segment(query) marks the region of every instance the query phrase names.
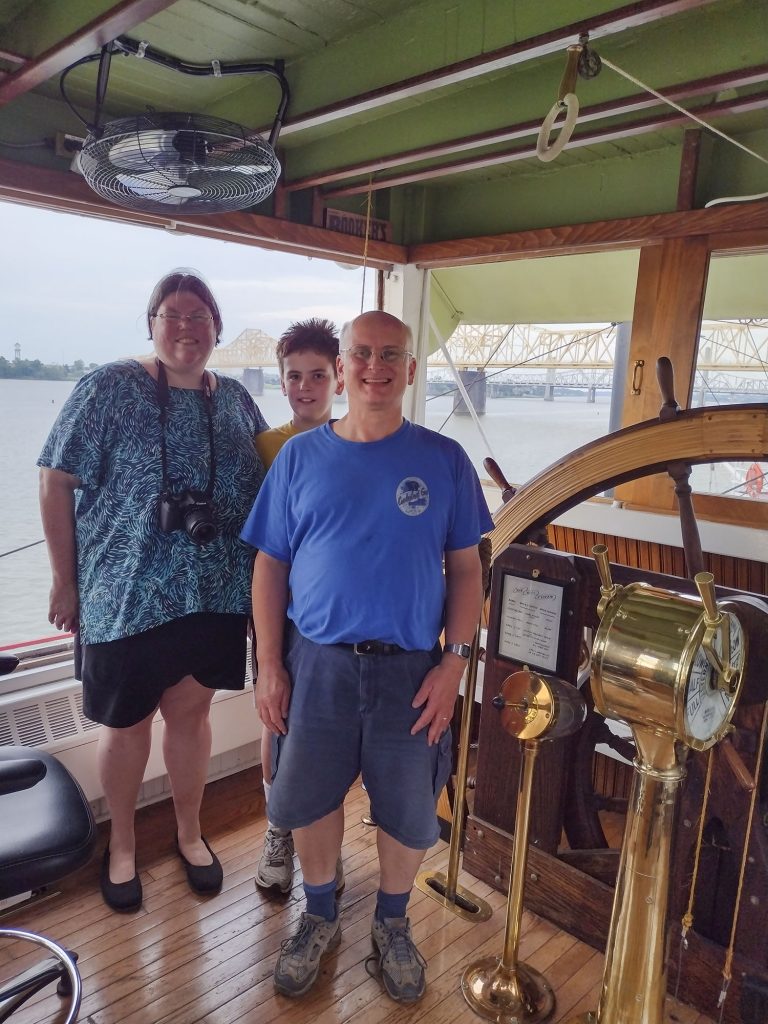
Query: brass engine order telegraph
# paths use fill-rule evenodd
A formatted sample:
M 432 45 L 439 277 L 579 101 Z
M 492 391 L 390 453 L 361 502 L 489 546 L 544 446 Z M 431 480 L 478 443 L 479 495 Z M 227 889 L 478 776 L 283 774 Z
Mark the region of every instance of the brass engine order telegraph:
M 493 703 L 501 712 L 501 721 L 505 730 L 523 742 L 524 753 L 517 806 L 503 955 L 499 958 L 491 956 L 474 961 L 463 972 L 461 984 L 465 1000 L 478 1015 L 501 1024 L 530 1024 L 547 1020 L 555 1009 L 554 992 L 542 974 L 527 964 L 518 962 L 518 953 L 527 852 L 534 764 L 541 740 L 567 737 L 583 726 L 587 713 L 584 699 L 576 688 L 555 677 L 540 674 L 524 669 L 507 677 Z
M 746 656 L 746 636 L 738 615 L 738 605 L 717 604 L 712 574 L 700 573 L 694 577 L 700 599 L 637 583 L 622 587 L 612 584 L 606 546 L 592 548 L 601 578 L 600 625 L 595 638 L 592 657 L 592 688 L 596 707 L 605 717 L 622 720 L 631 727 L 638 751 L 617 879 L 598 1009 L 575 1019 L 583 1024 L 662 1024 L 667 984 L 665 942 L 670 850 L 676 801 L 689 749 L 706 750 L 726 735 L 742 681 Z

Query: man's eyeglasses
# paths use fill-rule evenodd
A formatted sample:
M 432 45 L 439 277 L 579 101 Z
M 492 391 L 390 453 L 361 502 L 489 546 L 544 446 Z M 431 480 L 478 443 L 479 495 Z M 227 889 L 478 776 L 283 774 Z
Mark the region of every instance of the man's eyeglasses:
M 191 324 L 195 325 L 210 324 L 213 320 L 213 315 L 198 313 L 187 315 L 172 312 L 170 313 L 158 313 L 154 314 L 155 317 L 164 320 L 171 325 L 175 325 L 184 320 L 188 320 Z
M 377 355 L 385 364 L 392 365 L 402 362 L 408 358 L 412 358 L 412 353 L 406 350 L 394 347 L 387 347 L 377 350 L 371 348 L 370 346 L 358 345 L 342 350 L 343 352 L 348 353 L 353 360 L 361 364 L 369 364 L 373 355 Z

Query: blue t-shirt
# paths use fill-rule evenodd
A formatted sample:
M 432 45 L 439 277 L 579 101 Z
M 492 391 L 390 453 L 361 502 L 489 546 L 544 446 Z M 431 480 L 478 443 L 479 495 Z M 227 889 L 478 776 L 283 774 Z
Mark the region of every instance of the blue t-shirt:
M 165 534 L 158 524 L 158 500 L 163 488 L 157 383 L 139 362 L 132 360 L 105 365 L 80 379 L 52 428 L 37 464 L 77 476 L 83 485 L 75 491 L 81 638 L 84 643 L 100 643 L 129 636 L 195 612 L 248 614 L 252 552 L 238 536 L 265 473 L 255 450 L 254 437 L 268 426 L 247 391 L 234 379 L 218 376 L 212 399 L 216 472 L 213 500 L 219 535 L 205 546 L 196 545 L 182 528 Z M 166 439 L 169 487 L 173 494 L 188 489 L 207 490 L 210 460 L 208 421 L 203 391 L 170 387 Z
M 306 638 L 324 644 L 375 639 L 398 644 L 408 650 L 432 649 L 443 626 L 445 586 L 442 562 L 444 551 L 472 547 L 493 525 L 474 469 L 459 443 L 406 420 L 396 433 L 376 442 L 351 442 L 336 435 L 329 424 L 297 435 L 282 448 L 268 473 L 241 537 L 277 560 L 290 563 L 288 615 Z

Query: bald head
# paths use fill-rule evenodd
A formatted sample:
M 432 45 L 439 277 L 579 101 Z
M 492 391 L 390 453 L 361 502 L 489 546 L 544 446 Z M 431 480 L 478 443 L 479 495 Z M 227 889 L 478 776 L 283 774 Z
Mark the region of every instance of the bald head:
M 412 345 L 412 333 L 410 327 L 398 318 L 386 312 L 373 310 L 363 313 L 343 325 L 340 335 L 340 345 L 342 349 L 350 346 L 357 327 L 361 327 L 367 336 L 381 332 L 382 336 L 390 343 L 394 335 L 399 334 L 403 347 L 410 349 Z

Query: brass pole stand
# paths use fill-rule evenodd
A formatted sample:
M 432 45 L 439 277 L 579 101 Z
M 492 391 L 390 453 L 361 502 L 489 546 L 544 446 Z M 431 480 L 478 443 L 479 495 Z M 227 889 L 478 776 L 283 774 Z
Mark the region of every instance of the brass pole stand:
M 746 637 L 736 613 L 717 605 L 712 574 L 699 572 L 695 578 L 700 600 L 638 583 L 619 588 L 612 583 L 606 547 L 600 544 L 593 549 L 601 581 L 600 620 L 592 651 L 592 689 L 596 707 L 604 716 L 625 721 L 631 727 L 638 750 L 607 942 L 602 986 L 597 1009 L 574 1018 L 570 1024 L 663 1024 L 667 984 L 666 933 L 670 855 L 676 804 L 689 749 L 706 750 L 726 735 L 744 674 Z
M 678 789 L 686 774 L 684 765 L 687 749 L 670 738 L 664 738 L 633 725 L 638 751 L 607 943 L 602 987 L 597 1009 L 572 1019 L 571 1024 L 663 1024 L 667 981 L 665 937 L 671 840 Z M 658 763 L 649 763 L 648 754 Z
M 472 642 L 461 720 L 452 824 L 447 873 L 426 871 L 420 872 L 415 881 L 416 887 L 458 916 L 478 923 L 488 919 L 493 914 L 490 905 L 457 882 L 460 852 L 463 844 L 467 773 L 470 742 L 470 734 L 479 657 L 480 632 L 479 627 Z
M 524 740 L 520 789 L 518 796 L 504 946 L 502 959 L 492 956 L 483 958 L 468 966 L 463 973 L 461 983 L 463 995 L 470 1006 L 478 1015 L 501 1024 L 529 1024 L 547 1020 L 554 1010 L 555 1000 L 553 990 L 542 974 L 526 964 L 517 961 L 527 857 L 531 795 L 535 761 L 538 754 L 539 740 Z

